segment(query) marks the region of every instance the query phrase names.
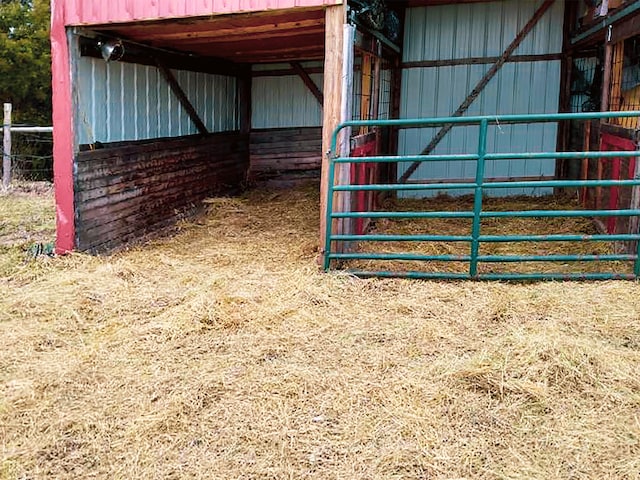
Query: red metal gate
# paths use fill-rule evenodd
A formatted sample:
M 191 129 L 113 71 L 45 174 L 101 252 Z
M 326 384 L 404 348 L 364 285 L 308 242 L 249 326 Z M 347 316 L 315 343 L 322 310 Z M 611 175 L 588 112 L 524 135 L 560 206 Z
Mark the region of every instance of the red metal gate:
M 358 185 L 369 185 L 377 183 L 378 164 L 374 163 L 353 163 L 350 168 L 351 184 Z M 354 138 L 356 145 L 352 150 L 350 156 L 353 157 L 367 157 L 377 155 L 377 138 L 375 134 L 365 134 Z M 375 192 L 362 190 L 356 192 L 353 201 L 353 211 L 358 212 L 370 211 L 375 209 Z M 355 234 L 359 235 L 364 234 L 369 224 L 370 219 L 357 218 L 354 226 Z
M 606 159 L 606 164 L 599 169 L 599 177 L 610 180 L 631 180 L 635 178 L 636 162 L 636 157 L 625 158 L 615 157 L 610 159 Z M 636 144 L 632 140 L 605 133 L 601 133 L 600 151 L 633 151 L 637 150 Z M 629 208 L 631 201 L 630 189 L 627 187 L 623 192 L 619 186 L 613 186 L 608 190 L 608 210 L 615 210 L 623 208 Z M 613 217 L 606 218 L 606 229 L 607 233 L 612 234 L 626 230 L 623 225 L 618 225 L 619 222 L 623 222 L 628 219 Z

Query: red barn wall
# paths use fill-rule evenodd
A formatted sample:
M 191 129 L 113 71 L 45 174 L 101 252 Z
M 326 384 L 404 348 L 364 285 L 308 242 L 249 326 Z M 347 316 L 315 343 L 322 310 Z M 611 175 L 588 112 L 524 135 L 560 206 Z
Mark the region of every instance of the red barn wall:
M 53 3 L 64 3 L 66 25 L 78 25 L 115 23 L 184 17 L 204 16 L 214 14 L 225 14 L 245 12 L 255 12 L 269 10 L 322 6 L 342 4 L 344 0 L 113 0 L 109 1 L 99 0 L 58 0 Z

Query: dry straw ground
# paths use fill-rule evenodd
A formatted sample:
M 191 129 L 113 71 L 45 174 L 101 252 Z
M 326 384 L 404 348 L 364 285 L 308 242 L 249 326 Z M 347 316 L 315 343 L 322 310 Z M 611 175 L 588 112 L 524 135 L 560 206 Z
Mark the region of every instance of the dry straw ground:
M 528 235 L 580 234 L 586 235 L 599 233 L 591 219 L 582 217 L 548 218 L 512 218 L 486 218 L 482 220 L 482 234 L 503 236 Z M 625 246 L 619 242 L 547 242 L 520 243 L 481 243 L 479 255 L 504 256 L 541 256 L 573 254 L 594 255 L 625 253 Z M 479 273 L 537 273 L 542 272 L 563 274 L 572 273 L 632 273 L 633 261 L 566 262 L 544 262 L 536 261 L 523 263 L 498 263 L 480 262 Z M 372 226 L 373 233 L 413 235 L 418 234 L 469 236 L 472 229 L 471 219 L 382 219 Z M 444 255 L 469 256 L 471 242 L 370 242 L 360 244 L 359 251 L 363 252 L 414 253 L 426 255 Z M 483 211 L 562 210 L 574 210 L 579 207 L 574 196 L 560 196 L 488 198 L 483 201 Z M 446 262 L 440 261 L 424 262 L 360 260 L 348 262 L 347 266 L 357 270 L 374 271 L 381 270 L 468 273 L 469 262 Z M 454 198 L 447 196 L 438 196 L 428 201 L 403 199 L 396 201 L 386 200 L 384 207 L 392 211 L 473 211 L 473 198 L 469 196 Z
M 513 284 L 359 280 L 344 274 L 321 274 L 316 267 L 317 198 L 313 189 L 284 192 L 253 192 L 242 198 L 214 200 L 201 220 L 181 226 L 174 236 L 107 257 L 27 258 L 20 239 L 0 244 L 0 479 L 74 478 L 357 479 L 640 479 L 640 285 L 630 282 Z M 31 207 L 15 211 L 13 198 L 0 197 L 3 239 L 9 236 L 6 217 L 31 211 L 38 229 L 39 212 L 51 213 L 51 198 L 31 197 Z

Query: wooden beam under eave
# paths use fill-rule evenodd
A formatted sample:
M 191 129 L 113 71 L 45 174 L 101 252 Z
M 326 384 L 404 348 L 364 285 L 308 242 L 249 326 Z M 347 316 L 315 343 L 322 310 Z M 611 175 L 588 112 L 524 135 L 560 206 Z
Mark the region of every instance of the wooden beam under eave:
M 203 43 L 192 43 L 184 45 L 184 50 L 202 50 L 215 51 L 218 56 L 231 56 L 235 53 L 239 52 L 250 53 L 257 55 L 268 55 L 274 52 L 278 52 L 297 51 L 302 52 L 316 48 L 321 47 L 323 38 L 323 31 L 313 33 L 306 33 L 298 35 L 296 37 L 256 40 L 250 38 L 241 40 L 231 41 L 206 41 Z M 181 44 L 176 44 L 176 47 L 182 48 Z M 168 44 L 163 47 L 167 48 Z
M 313 28 L 281 30 L 280 29 L 264 33 L 248 35 L 246 34 L 232 34 L 225 36 L 217 36 L 209 38 L 197 37 L 174 40 L 159 39 L 149 43 L 156 45 L 162 45 L 168 48 L 177 47 L 184 49 L 190 45 L 196 45 L 205 43 L 222 42 L 246 42 L 269 41 L 277 39 L 283 39 L 295 42 L 298 37 L 305 35 L 316 35 L 322 37 L 324 33 L 324 26 L 323 25 Z
M 256 56 L 245 54 L 240 54 L 233 56 L 233 60 L 238 63 L 264 64 L 273 63 L 280 63 L 292 61 L 319 61 L 324 59 L 324 53 L 321 51 L 307 51 L 303 52 L 293 52 L 281 53 L 276 55 L 260 56 Z
M 323 29 L 324 23 L 324 19 L 311 19 L 302 21 L 286 22 L 276 24 L 268 24 L 242 28 L 234 26 L 229 28 L 217 28 L 215 24 L 211 24 L 211 30 L 195 32 L 186 31 L 174 32 L 169 31 L 159 32 L 149 35 L 145 35 L 145 40 L 150 41 L 198 41 L 222 38 L 242 37 L 247 38 L 263 38 L 280 34 L 288 34 L 308 30 Z
M 341 119 L 342 95 L 343 41 L 343 27 L 347 19 L 347 13 L 346 4 L 327 7 L 325 13 L 325 51 L 324 74 L 324 89 L 325 93 L 323 103 L 322 152 L 321 182 L 320 189 L 320 262 L 324 259 L 326 246 L 325 237 L 328 219 L 326 214 L 328 186 L 329 155 L 332 133 L 339 124 Z
M 125 54 L 120 62 L 132 63 L 157 67 L 157 62 L 161 61 L 167 68 L 212 74 L 216 75 L 237 76 L 242 72 L 240 66 L 233 62 L 219 57 L 210 56 L 211 49 L 203 52 L 202 56 L 195 56 L 177 52 L 162 51 L 152 47 L 137 43 L 131 43 L 127 40 L 121 40 L 125 48 Z M 102 59 L 101 53 L 96 47 L 96 38 L 84 36 L 87 32 L 80 33 L 79 44 L 81 56 L 85 56 Z
M 409 7 L 434 6 L 438 6 L 456 4 L 479 3 L 483 2 L 487 2 L 489 0 L 408 0 L 406 6 Z
M 96 24 L 92 26 L 97 29 L 112 29 L 116 28 L 123 33 L 127 32 L 145 35 L 153 35 L 159 32 L 184 31 L 194 32 L 210 30 L 213 23 L 219 28 L 245 28 L 254 26 L 282 24 L 287 22 L 302 21 L 314 18 L 325 18 L 325 5 L 318 5 L 310 7 L 295 7 L 287 9 L 271 9 L 249 12 L 242 12 L 219 14 L 215 13 L 198 17 L 168 17 L 155 20 Z

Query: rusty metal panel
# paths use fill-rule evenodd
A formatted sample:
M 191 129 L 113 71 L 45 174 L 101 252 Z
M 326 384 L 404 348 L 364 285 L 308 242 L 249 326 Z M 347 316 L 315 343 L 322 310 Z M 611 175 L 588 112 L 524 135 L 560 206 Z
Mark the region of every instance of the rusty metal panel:
M 531 1 L 506 0 L 499 2 L 477 3 L 411 8 L 407 10 L 406 17 L 403 62 L 493 57 L 499 56 L 531 16 L 543 0 Z M 536 61 L 532 62 L 508 63 L 501 69 L 471 106 L 466 115 L 557 113 L 558 109 L 560 82 L 560 61 Z M 402 79 L 401 118 L 450 116 L 491 66 L 487 64 L 462 65 L 404 69 Z M 526 126 L 500 126 L 489 130 L 488 147 L 492 152 L 520 152 L 555 151 L 557 128 L 554 123 Z M 554 6 L 541 20 L 516 51 L 516 55 L 554 54 L 561 52 L 564 0 L 557 0 Z M 486 177 L 554 176 L 555 160 L 512 161 L 487 162 Z M 444 163 L 424 165 L 413 175 L 412 179 L 438 180 L 445 179 L 468 179 L 474 176 L 474 162 L 448 162 Z M 477 150 L 478 127 L 455 127 L 434 150 L 435 154 L 466 153 Z M 437 129 L 413 129 L 402 131 L 399 138 L 400 154 L 418 154 L 436 134 Z M 502 191 L 489 192 L 495 194 L 542 194 L 548 191 Z M 466 194 L 471 192 L 447 192 L 453 194 Z M 399 168 L 399 176 L 405 171 Z
M 268 128 L 309 127 L 322 125 L 322 109 L 317 100 L 297 75 L 284 75 L 280 76 L 257 76 L 252 79 L 252 128 L 262 129 Z M 283 68 L 290 68 L 289 64 L 254 65 L 254 71 L 265 70 L 275 70 Z M 323 89 L 323 73 L 313 73 L 309 75 L 322 92 Z M 322 62 L 303 62 L 303 68 L 315 68 L 322 67 Z
M 197 130 L 163 78 L 155 67 L 119 62 L 106 63 L 101 59 L 82 57 L 78 59 L 77 92 L 78 144 L 104 143 L 196 134 Z M 236 95 L 236 80 L 232 77 L 174 70 L 174 74 L 210 132 L 237 130 Z
M 342 4 L 344 0 L 113 0 L 108 2 L 103 0 L 57 0 L 64 3 L 65 17 L 65 25 L 83 25 L 113 23 L 209 15 L 270 10 L 315 7 Z

